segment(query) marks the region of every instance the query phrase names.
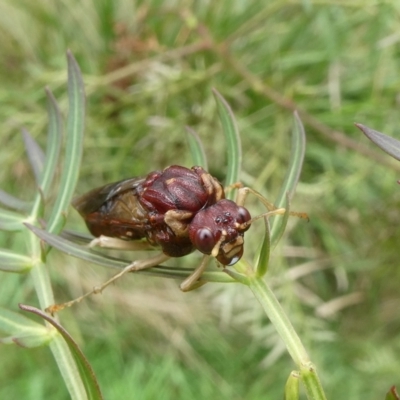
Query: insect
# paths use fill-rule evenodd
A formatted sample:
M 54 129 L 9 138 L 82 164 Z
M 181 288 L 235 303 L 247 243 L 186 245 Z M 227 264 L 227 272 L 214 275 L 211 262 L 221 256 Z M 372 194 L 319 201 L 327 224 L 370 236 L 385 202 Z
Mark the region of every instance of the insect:
M 149 173 L 146 177 L 132 178 L 113 183 L 94 189 L 75 199 L 72 204 L 84 219 L 89 231 L 96 237 L 90 245 L 128 250 L 151 249 L 161 249 L 161 254 L 142 260 L 135 261 L 99 287 L 75 300 L 64 304 L 51 306 L 48 310 L 53 313 L 73 304 L 91 294 L 100 292 L 108 285 L 127 272 L 153 267 L 172 257 L 182 257 L 196 250 L 204 254 L 202 261 L 196 269 L 180 286 L 183 291 L 191 290 L 203 284 L 199 279 L 213 256 L 223 266 L 232 265 L 239 261 L 243 254 L 244 242 L 244 235 L 253 221 L 259 218 L 276 214 L 283 214 L 285 209 L 278 209 L 268 202 L 257 192 L 249 188 L 239 188 L 236 202 L 226 199 L 224 189 L 220 182 L 201 167 L 195 166 L 189 169 L 178 165 L 172 165 L 163 170 Z M 249 191 L 260 198 L 270 211 L 252 219 L 250 214 L 243 204 Z
M 196 249 L 205 254 L 213 254 L 222 265 L 232 265 L 240 259 L 243 253 L 243 234 L 249 227 L 250 213 L 243 207 L 230 200 L 225 199 L 224 189 L 217 179 L 213 177 L 200 167 L 185 168 L 181 166 L 173 165 L 161 171 L 152 172 L 144 178 L 131 178 L 98 188 L 74 200 L 73 205 L 84 219 L 90 232 L 97 237 L 102 235 L 128 241 L 145 238 L 152 247 L 160 247 L 164 254 L 170 257 L 179 257 L 187 255 Z

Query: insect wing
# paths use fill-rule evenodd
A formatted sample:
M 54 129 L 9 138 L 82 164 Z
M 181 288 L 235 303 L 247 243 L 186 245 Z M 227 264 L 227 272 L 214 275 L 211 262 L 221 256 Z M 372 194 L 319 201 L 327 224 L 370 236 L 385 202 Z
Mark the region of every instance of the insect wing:
M 139 186 L 145 181 L 145 178 L 138 178 L 136 177 L 115 182 L 92 190 L 81 196 L 76 197 L 72 202 L 73 207 L 84 217 L 99 210 L 101 206 L 114 197 L 122 194 L 128 191 L 133 191 L 133 195 Z
M 144 237 L 146 228 L 148 221 L 147 214 L 139 202 L 139 193 L 145 180 L 144 178 L 132 178 L 103 186 L 93 190 L 73 200 L 73 205 L 83 217 L 90 232 L 95 236 L 102 236 L 114 237 L 122 239 L 133 240 L 139 239 Z

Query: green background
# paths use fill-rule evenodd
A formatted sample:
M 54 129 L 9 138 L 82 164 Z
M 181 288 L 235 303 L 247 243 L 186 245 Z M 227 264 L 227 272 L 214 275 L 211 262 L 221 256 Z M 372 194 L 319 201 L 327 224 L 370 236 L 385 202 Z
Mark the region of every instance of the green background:
M 82 70 L 87 94 L 87 113 L 84 155 L 78 194 L 112 181 L 139 175 L 173 164 L 192 166 L 185 135 L 185 125 L 193 127 L 202 139 L 209 162 L 209 171 L 223 182 L 225 174 L 225 145 L 211 89 L 215 86 L 229 102 L 237 118 L 243 145 L 243 168 L 241 180 L 273 201 L 279 190 L 288 163 L 293 110 L 298 109 L 306 128 L 307 146 L 304 167 L 292 209 L 309 213 L 310 223 L 292 217 L 284 243 L 275 251 L 267 277 L 319 370 L 328 399 L 383 399 L 388 388 L 400 380 L 400 313 L 398 245 L 400 165 L 372 145 L 352 124 L 357 121 L 392 136 L 398 135 L 400 72 L 400 3 L 396 1 L 256 1 L 224 0 L 202 1 L 0 0 L 0 88 L 1 188 L 25 200 L 35 188 L 19 130 L 25 126 L 41 145 L 45 145 L 47 120 L 44 87 L 49 85 L 67 115 L 65 50 L 72 50 Z M 189 294 L 180 293 L 177 282 L 129 275 L 102 293 L 60 314 L 64 325 L 79 342 L 97 374 L 105 398 L 170 399 L 282 399 L 284 382 L 295 367 L 255 300 L 241 285 L 211 284 Z M 68 394 L 48 348 L 29 350 L 4 345 L 0 347 L 0 398 L 67 399 Z M 74 298 L 106 279 L 110 271 L 80 262 L 54 251 L 48 264 L 58 302 Z M 37 305 L 30 275 L 1 274 L 0 305 L 16 310 L 19 302 Z M 251 260 L 260 242 L 261 222 L 247 233 L 245 257 Z M 0 233 L 1 247 L 18 249 L 25 246 L 18 237 Z M 85 231 L 84 225 L 75 212 L 69 213 L 68 228 Z M 194 254 L 176 262 L 183 266 L 196 266 L 200 257 Z M 252 199 L 248 206 L 254 216 L 264 209 Z

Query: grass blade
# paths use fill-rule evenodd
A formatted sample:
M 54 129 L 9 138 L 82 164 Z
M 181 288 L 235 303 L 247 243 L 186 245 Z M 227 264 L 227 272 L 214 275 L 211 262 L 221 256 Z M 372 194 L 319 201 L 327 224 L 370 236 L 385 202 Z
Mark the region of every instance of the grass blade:
M 256 275 L 260 277 L 264 276 L 266 273 L 268 268 L 271 248 L 270 226 L 269 222 L 267 218 L 265 218 L 265 232 L 263 244 L 262 244 L 256 268 Z
M 400 141 L 396 139 L 358 123 L 354 125 L 359 128 L 368 138 L 380 148 L 395 159 L 400 161 Z
M 227 145 L 227 171 L 226 175 L 225 186 L 228 186 L 238 182 L 241 168 L 242 157 L 241 152 L 241 144 L 240 137 L 236 121 L 233 113 L 229 105 L 219 92 L 215 89 L 212 90 L 216 101 L 219 115 L 225 136 Z M 231 191 L 227 194 L 227 198 L 233 200 L 235 196 L 235 192 Z
M 10 335 L 10 337 L 0 338 L 0 343 L 7 344 L 16 344 L 23 347 L 32 348 L 41 346 L 49 343 L 53 337 L 52 332 L 43 325 L 39 324 L 20 314 L 0 307 L 0 330 Z
M 44 326 L 24 316 L 19 313 L 0 307 L 0 330 L 8 334 L 13 334 L 20 331 L 27 329 L 42 329 Z
M 39 145 L 25 128 L 22 129 L 22 134 L 26 150 L 35 178 L 37 184 L 40 185 L 40 178 L 42 173 L 44 162 L 45 157 L 43 152 Z
M 193 161 L 193 165 L 203 167 L 207 172 L 208 166 L 207 160 L 203 146 L 200 139 L 198 135 L 191 127 L 187 126 L 186 128 L 187 132 L 186 136 L 188 141 L 189 146 Z
M 276 219 L 275 228 L 274 232 L 273 233 L 273 237 L 271 234 L 271 245 L 270 243 L 271 249 L 275 247 L 282 237 L 286 229 L 287 224 L 289 219 L 290 213 L 289 208 L 290 210 L 289 194 L 288 196 L 287 194 L 285 206 L 284 204 L 285 211 L 284 215 L 278 219 L 279 218 Z
M 44 312 L 40 310 L 30 306 L 20 304 L 20 308 L 25 311 L 33 313 L 41 317 L 54 326 L 61 335 L 67 344 L 77 365 L 79 373 L 85 388 L 89 400 L 102 400 L 103 398 L 100 388 L 93 370 L 90 364 L 76 342 L 75 342 L 70 334 L 53 318 Z
M 41 188 L 45 198 L 50 188 L 56 169 L 57 163 L 59 160 L 62 142 L 62 120 L 60 111 L 57 103 L 51 91 L 46 87 L 46 93 L 48 101 L 48 115 L 49 119 L 48 134 L 46 156 L 43 172 L 41 179 Z
M 31 207 L 31 203 L 19 199 L 0 189 L 0 203 L 1 203 L 7 207 L 8 207 L 15 210 L 29 210 Z
M 302 363 L 300 366 L 300 376 L 307 394 L 308 399 L 323 400 L 327 400 L 318 375 L 317 374 L 315 366 L 310 362 L 306 363 Z
M 292 198 L 300 176 L 305 153 L 306 139 L 304 127 L 296 111 L 294 115 L 295 124 L 292 135 L 292 139 L 290 161 L 285 178 L 276 202 L 275 205 L 280 208 L 285 203 L 285 199 L 288 193 L 290 201 Z
M 299 374 L 297 371 L 292 371 L 290 374 L 285 386 L 285 389 L 284 400 L 299 400 L 300 397 L 299 392 L 299 383 L 300 379 Z
M 28 348 L 34 348 L 42 346 L 47 345 L 52 341 L 52 337 L 44 326 L 42 332 L 34 332 L 30 333 L 29 331 L 16 334 L 8 337 L 0 338 L 0 343 L 5 344 L 15 344 L 21 347 Z
M 93 236 L 89 234 L 73 231 L 64 229 L 59 235 L 65 239 L 66 239 L 75 243 L 77 243 L 87 245 L 93 240 Z
M 27 223 L 25 225 L 41 239 L 50 245 L 67 254 L 96 264 L 119 269 L 126 267 L 126 265 L 130 263 L 129 261 L 121 260 L 114 258 L 108 257 L 99 253 L 97 253 L 85 246 L 81 246 L 59 236 L 53 234 Z
M 65 216 L 74 192 L 79 173 L 81 161 L 83 146 L 84 120 L 85 116 L 85 100 L 84 87 L 80 70 L 78 65 L 71 52 L 68 51 L 67 55 L 68 63 L 68 86 L 69 110 L 67 124 L 66 151 L 65 159 L 61 177 L 60 190 L 48 221 L 48 232 L 59 232 L 64 224 Z
M 15 253 L 7 249 L 0 249 L 0 270 L 7 272 L 22 273 L 28 272 L 32 267 L 32 259 L 26 256 Z
M 23 223 L 25 219 L 25 217 L 18 213 L 12 211 L 1 209 L 0 210 L 0 229 L 2 230 L 13 231 L 20 231 L 23 227 Z
M 292 135 L 292 139 L 290 161 L 284 181 L 275 204 L 278 208 L 283 207 L 285 202 L 286 202 L 288 206 L 294 194 L 300 175 L 304 158 L 306 142 L 304 127 L 296 111 L 294 114 L 295 124 Z M 271 220 L 271 242 L 276 244 L 276 237 L 280 235 L 276 231 L 281 229 L 278 226 L 280 218 L 274 217 Z M 282 219 L 280 222 L 283 223 Z

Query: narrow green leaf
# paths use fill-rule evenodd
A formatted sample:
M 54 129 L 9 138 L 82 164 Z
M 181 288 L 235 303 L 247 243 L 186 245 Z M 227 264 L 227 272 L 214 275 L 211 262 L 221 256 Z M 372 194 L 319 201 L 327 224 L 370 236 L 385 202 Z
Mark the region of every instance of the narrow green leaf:
M 65 216 L 74 192 L 76 184 L 78 179 L 82 155 L 85 111 L 85 100 L 84 87 L 80 70 L 78 65 L 71 52 L 68 51 L 67 55 L 68 63 L 68 87 L 69 109 L 67 124 L 66 151 L 65 159 L 61 177 L 60 188 L 51 214 L 49 218 L 47 228 L 49 232 L 60 232 L 65 221 Z
M 299 400 L 299 385 L 300 377 L 298 372 L 293 370 L 290 374 L 285 386 L 285 393 L 284 400 Z
M 59 236 L 52 234 L 47 231 L 41 229 L 30 224 L 25 224 L 29 229 L 48 244 L 62 251 L 67 254 L 96 264 L 119 269 L 126 267 L 131 262 L 129 261 L 121 260 L 103 255 L 104 254 L 97 253 L 87 247 L 76 244 Z
M 22 273 L 28 272 L 32 267 L 32 259 L 26 256 L 15 253 L 7 249 L 0 249 L 0 270 L 7 272 Z
M 275 228 L 274 232 L 271 233 L 271 243 L 270 245 L 272 249 L 276 246 L 282 237 L 286 229 L 290 214 L 290 211 L 289 194 L 286 198 L 286 203 L 284 204 L 285 212 L 283 216 L 275 219 Z
M 30 202 L 27 202 L 19 199 L 0 189 L 0 203 L 1 203 L 7 207 L 8 207 L 15 210 L 20 210 L 25 211 L 30 209 L 32 205 Z
M 227 268 L 222 271 L 207 271 L 203 273 L 200 280 L 203 280 L 208 282 L 225 283 L 236 283 L 239 281 L 243 283 L 245 283 L 240 279 L 242 278 L 235 275 L 234 279 L 231 274 L 227 272 Z M 186 274 L 186 278 L 188 275 L 190 274 Z
M 79 373 L 82 380 L 89 400 L 99 400 L 103 399 L 97 379 L 91 366 L 87 359 L 77 344 L 69 333 L 53 318 L 44 312 L 40 310 L 30 306 L 20 304 L 20 308 L 25 311 L 33 313 L 41 317 L 55 327 L 62 336 L 66 342 L 78 367 Z
M 278 208 L 283 206 L 286 201 L 290 202 L 294 194 L 301 172 L 305 153 L 306 139 L 304 127 L 296 111 L 294 114 L 295 125 L 292 134 L 292 139 L 290 161 L 285 178 L 275 204 Z M 276 231 L 278 228 L 279 218 L 274 216 L 271 220 L 271 241 L 274 242 L 274 238 L 278 237 Z
M 300 376 L 306 391 L 308 399 L 319 400 L 327 400 L 323 389 L 316 371 L 315 366 L 310 362 L 305 363 L 300 363 Z
M 64 229 L 60 234 L 60 236 L 67 240 L 72 241 L 75 243 L 85 244 L 88 245 L 93 240 L 93 236 L 83 233 L 70 230 L 66 230 Z
M 223 272 L 225 272 L 228 276 L 234 280 L 234 281 L 239 282 L 245 285 L 247 285 L 249 284 L 249 280 L 247 276 L 242 274 L 238 272 L 228 268 L 224 268 Z M 203 275 L 205 275 L 204 273 Z
M 295 125 L 292 134 L 291 152 L 290 157 L 289 164 L 284 181 L 277 199 L 275 203 L 276 207 L 281 207 L 285 201 L 287 194 L 290 201 L 294 194 L 301 172 L 304 158 L 306 143 L 306 139 L 304 127 L 296 111 L 294 117 Z
M 259 257 L 256 268 L 256 275 L 260 277 L 264 276 L 266 273 L 268 269 L 270 255 L 271 247 L 270 226 L 268 218 L 264 218 L 265 226 L 265 231 L 263 243 L 260 252 Z
M 46 155 L 43 172 L 41 178 L 41 190 L 45 197 L 46 197 L 50 188 L 56 169 L 57 163 L 59 162 L 61 146 L 62 146 L 62 120 L 60 111 L 57 103 L 51 91 L 46 87 L 46 92 L 48 103 L 48 115 L 49 119 L 47 144 Z
M 382 133 L 378 131 L 372 129 L 362 124 L 356 123 L 355 126 L 359 128 L 368 138 L 380 148 L 395 159 L 400 161 L 400 141 L 396 139 Z
M 233 113 L 229 105 L 219 92 L 215 89 L 212 90 L 217 104 L 217 107 L 223 130 L 225 135 L 227 147 L 227 171 L 225 185 L 228 186 L 238 182 L 240 173 L 242 160 L 241 149 L 241 144 L 240 137 L 236 121 Z M 227 194 L 227 198 L 233 200 L 235 196 L 235 192 L 231 191 Z
M 16 344 L 23 347 L 32 348 L 42 346 L 47 344 L 53 339 L 53 333 L 43 325 L 37 323 L 15 312 L 0 307 L 0 331 L 8 334 L 11 336 L 0 338 L 0 343 L 7 344 Z
M 22 230 L 25 217 L 18 213 L 12 211 L 1 209 L 0 210 L 0 230 L 14 231 L 18 231 Z
M 186 126 L 187 134 L 187 138 L 190 150 L 193 161 L 193 165 L 203 167 L 207 172 L 208 168 L 207 160 L 204 149 L 200 139 L 196 132 L 190 127 Z
M 13 335 L 20 332 L 31 332 L 35 331 L 38 332 L 42 332 L 44 328 L 46 330 L 45 326 L 34 321 L 16 312 L 0 307 L 0 331 L 8 334 Z
M 28 158 L 32 167 L 36 182 L 39 186 L 40 182 L 40 177 L 42 173 L 44 161 L 44 154 L 41 148 L 38 144 L 30 134 L 24 127 L 22 130 L 22 134 Z
M 301 365 L 309 360 L 307 352 L 284 310 L 271 289 L 263 278 L 255 276 L 249 276 L 249 286 L 255 296 L 260 303 L 266 314 L 286 346 L 289 353 L 296 365 Z
M 34 348 L 46 345 L 50 343 L 53 338 L 49 331 L 44 328 L 43 332 L 41 334 L 37 333 L 31 333 L 33 334 L 25 333 L 17 334 L 13 336 L 3 337 L 5 338 L 0 338 L 0 343 L 5 344 L 15 344 L 21 347 L 28 348 Z

